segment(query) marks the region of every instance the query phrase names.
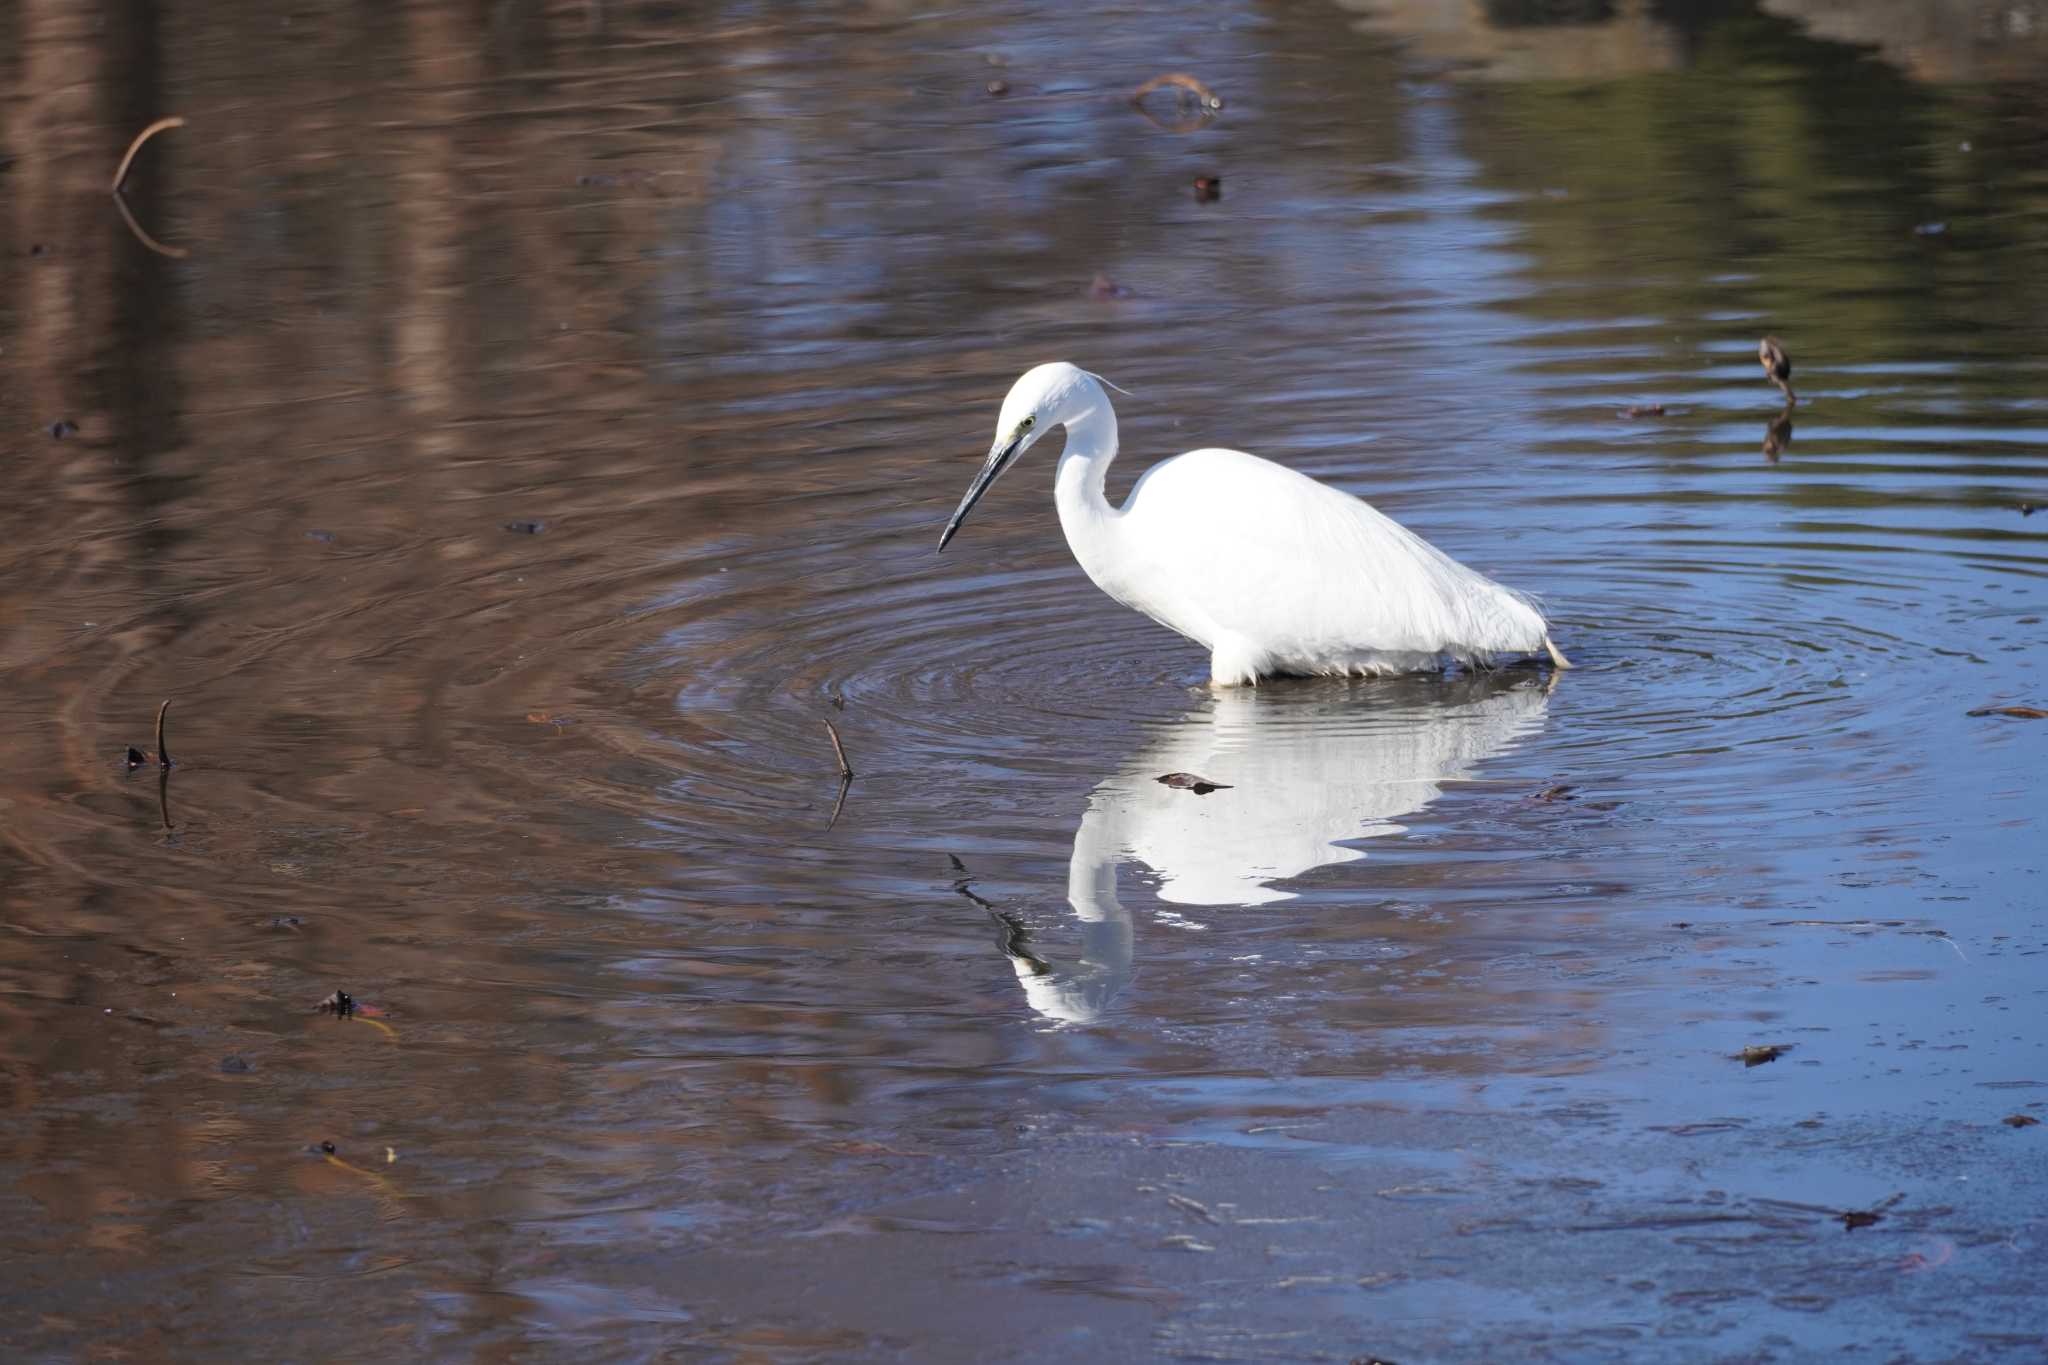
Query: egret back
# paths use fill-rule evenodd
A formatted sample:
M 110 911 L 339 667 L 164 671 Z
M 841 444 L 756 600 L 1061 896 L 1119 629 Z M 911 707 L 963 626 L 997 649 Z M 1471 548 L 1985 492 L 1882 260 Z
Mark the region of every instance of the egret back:
M 1460 563 L 1362 501 L 1288 468 L 1239 451 L 1202 448 L 1163 462 L 1142 476 L 1116 520 L 1113 584 L 1097 577 L 1106 590 L 1223 655 L 1228 648 L 1246 672 L 1325 674 L 1409 670 L 1442 658 L 1468 662 L 1542 650 L 1548 627 L 1529 600 Z

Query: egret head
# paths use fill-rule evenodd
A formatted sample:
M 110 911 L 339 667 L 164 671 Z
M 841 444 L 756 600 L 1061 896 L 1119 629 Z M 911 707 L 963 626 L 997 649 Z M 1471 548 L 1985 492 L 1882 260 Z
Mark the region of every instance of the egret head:
M 970 511 L 1003 472 L 1054 426 L 1077 420 L 1105 399 L 1096 377 L 1065 361 L 1037 365 L 1017 380 L 1002 405 L 993 444 L 984 463 L 943 532 L 939 546 L 942 552 Z

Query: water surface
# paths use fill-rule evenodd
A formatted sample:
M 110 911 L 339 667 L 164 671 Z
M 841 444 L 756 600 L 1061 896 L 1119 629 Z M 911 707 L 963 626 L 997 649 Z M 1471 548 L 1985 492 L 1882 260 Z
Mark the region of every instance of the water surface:
M 1797 1359 L 1853 1347 L 1882 1360 L 2039 1359 L 2048 1213 L 2035 1115 L 2048 1119 L 2041 773 L 2048 723 L 1970 711 L 2047 701 L 2048 460 L 2043 38 L 1910 24 L 1919 7 L 1700 6 L 1347 7 L 1318 3 L 1003 7 L 309 6 L 260 17 L 0 2 L 0 724 L 0 1323 L 14 1355 L 415 1359 Z M 1018 371 L 1063 356 L 1125 385 L 1118 494 L 1148 461 L 1199 444 L 1247 447 L 1370 498 L 1461 559 L 1545 599 L 1576 671 L 1208 690 L 1203 653 L 1097 594 L 1059 538 L 1044 458 L 1009 475 L 943 558 L 931 550 Z M 1127 92 L 1165 70 L 1197 72 L 1226 107 L 1187 128 L 1171 100 L 1134 111 Z M 127 200 L 166 258 L 122 225 L 105 182 L 136 130 L 166 112 L 188 119 L 143 148 Z M 1801 405 L 1788 412 L 1753 358 L 1767 332 L 1791 350 Z M 168 696 L 171 775 L 124 766 Z M 380 1012 L 341 1021 L 314 1008 L 339 987 Z M 858 770 L 842 805 L 828 718 Z M 1202 795 L 1152 780 L 1178 770 L 1228 785 Z

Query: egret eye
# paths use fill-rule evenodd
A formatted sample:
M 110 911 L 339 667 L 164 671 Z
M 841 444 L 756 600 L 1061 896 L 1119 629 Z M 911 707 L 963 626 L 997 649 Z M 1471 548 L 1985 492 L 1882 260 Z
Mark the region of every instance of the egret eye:
M 1019 428 L 1020 432 L 1030 430 L 1033 426 L 1036 418 L 1028 416 L 1022 420 Z

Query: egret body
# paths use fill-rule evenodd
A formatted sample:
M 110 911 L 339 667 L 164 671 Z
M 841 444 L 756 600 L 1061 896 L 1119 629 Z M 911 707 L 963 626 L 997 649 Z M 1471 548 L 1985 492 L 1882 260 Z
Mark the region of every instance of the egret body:
M 1559 669 L 1571 666 L 1550 640 L 1546 619 L 1528 599 L 1454 560 L 1366 503 L 1290 469 L 1239 451 L 1212 448 L 1190 451 L 1148 469 L 1119 509 L 1105 495 L 1106 474 L 1118 450 L 1116 417 L 1102 381 L 1069 363 L 1034 366 L 1015 383 L 1002 406 L 995 440 L 984 464 L 942 534 L 941 551 L 992 483 L 1055 425 L 1067 429 L 1055 483 L 1055 504 L 1069 546 L 1089 577 L 1110 596 L 1210 649 L 1212 681 L 1231 686 L 1277 675 L 1368 675 L 1441 668 L 1446 661 L 1485 666 L 1503 657 L 1546 654 Z

